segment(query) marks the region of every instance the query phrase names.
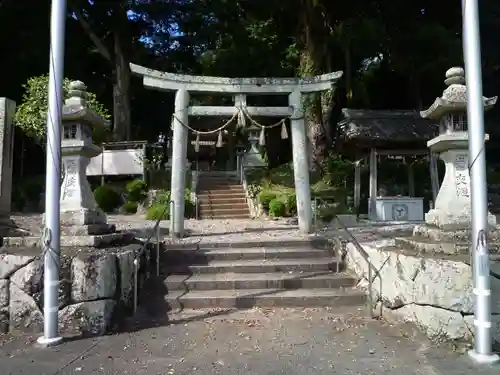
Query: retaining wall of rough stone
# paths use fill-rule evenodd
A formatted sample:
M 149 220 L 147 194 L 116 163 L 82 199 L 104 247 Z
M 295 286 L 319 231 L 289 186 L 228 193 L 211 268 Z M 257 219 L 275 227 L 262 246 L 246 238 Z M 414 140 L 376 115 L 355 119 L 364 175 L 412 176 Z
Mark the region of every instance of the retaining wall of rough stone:
M 473 291 L 472 269 L 464 258 L 429 256 L 414 255 L 388 247 L 394 244 L 394 240 L 380 240 L 361 244 L 368 254 L 372 263 L 379 272 L 373 283 L 373 299 L 392 311 L 391 315 L 403 321 L 415 323 L 431 339 L 439 342 L 452 340 L 465 341 L 472 340 L 474 333 L 474 320 L 475 298 Z M 364 259 L 350 242 L 348 243 L 346 257 L 348 267 L 356 272 L 360 279 L 360 286 L 368 288 L 368 268 Z M 492 275 L 491 282 L 493 339 L 500 343 L 500 279 Z M 498 272 L 498 262 L 492 262 L 492 270 Z
M 134 259 L 140 252 L 142 244 L 134 244 L 108 249 L 82 248 L 63 248 L 61 255 L 59 295 L 59 323 L 61 332 L 101 335 L 110 330 L 124 316 L 130 313 L 133 305 Z M 36 248 L 18 248 L 13 247 L 0 249 L 0 332 L 17 331 L 35 333 L 43 331 L 43 305 L 44 265 L 40 250 Z M 149 269 L 154 273 L 156 257 L 152 254 L 155 246 L 150 246 L 139 258 L 139 288 L 141 288 L 149 275 Z

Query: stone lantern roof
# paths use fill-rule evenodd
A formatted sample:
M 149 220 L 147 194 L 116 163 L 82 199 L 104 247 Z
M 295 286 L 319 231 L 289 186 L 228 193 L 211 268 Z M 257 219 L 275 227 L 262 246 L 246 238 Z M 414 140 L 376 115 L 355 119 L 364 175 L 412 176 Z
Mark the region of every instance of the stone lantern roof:
M 62 110 L 62 121 L 83 121 L 87 126 L 96 127 L 104 127 L 109 128 L 110 122 L 97 113 L 92 109 L 87 107 L 87 87 L 82 81 L 71 81 L 69 88 L 69 98 L 65 100 Z
M 441 119 L 445 114 L 455 112 L 467 112 L 467 98 L 465 82 L 465 73 L 463 68 L 459 67 L 452 67 L 446 73 L 446 78 L 444 82 L 448 87 L 444 90 L 442 95 L 440 98 L 436 98 L 433 104 L 426 110 L 420 112 L 421 116 L 426 119 L 437 120 Z M 496 104 L 497 96 L 490 98 L 483 97 L 484 109 L 485 111 L 492 108 Z

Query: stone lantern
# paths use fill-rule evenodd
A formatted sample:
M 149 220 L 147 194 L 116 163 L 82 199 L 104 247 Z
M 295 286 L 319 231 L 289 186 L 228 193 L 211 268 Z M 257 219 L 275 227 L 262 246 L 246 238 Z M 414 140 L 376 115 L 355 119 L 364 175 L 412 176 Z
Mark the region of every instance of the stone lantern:
M 61 188 L 60 206 L 61 216 L 61 224 L 64 235 L 65 228 L 72 227 L 71 234 L 99 234 L 108 233 L 112 230 L 107 224 L 106 216 L 98 206 L 95 200 L 86 176 L 86 170 L 91 158 L 98 156 L 102 152 L 102 148 L 94 144 L 92 138 L 92 129 L 98 127 L 109 127 L 109 122 L 89 108 L 86 101 L 87 94 L 84 82 L 75 81 L 70 84 L 69 98 L 65 101 L 62 112 L 62 121 L 63 129 L 61 149 L 63 172 L 64 177 Z
M 447 87 L 440 98 L 436 98 L 435 102 L 426 110 L 420 113 L 423 118 L 439 121 L 440 125 L 439 135 L 426 143 L 431 151 L 438 154 L 445 164 L 445 175 L 437 196 L 434 207 L 425 216 L 426 224 L 431 225 L 445 231 L 462 230 L 469 230 L 471 223 L 471 205 L 468 143 L 467 104 L 467 100 L 464 69 L 455 67 L 447 70 L 445 83 Z M 483 99 L 485 111 L 490 109 L 495 105 L 497 97 Z M 488 214 L 489 225 L 493 228 L 496 224 L 495 216 Z M 487 134 L 484 141 L 488 140 Z
M 256 168 L 267 167 L 266 163 L 263 159 L 261 154 L 257 146 L 259 142 L 260 138 L 260 131 L 262 130 L 253 124 L 247 128 L 248 134 L 248 139 L 250 143 L 250 148 L 243 157 L 242 167 L 247 169 Z

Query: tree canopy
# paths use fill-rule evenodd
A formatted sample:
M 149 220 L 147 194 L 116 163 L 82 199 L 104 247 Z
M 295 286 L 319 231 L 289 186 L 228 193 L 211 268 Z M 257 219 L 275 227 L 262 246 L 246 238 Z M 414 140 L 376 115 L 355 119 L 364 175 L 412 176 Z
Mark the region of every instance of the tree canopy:
M 128 63 L 132 62 L 163 71 L 229 76 L 304 76 L 342 70 L 345 74 L 335 91 L 307 98 L 307 123 L 312 149 L 312 162 L 318 164 L 334 147 L 337 129 L 335 125 L 342 108 L 389 109 L 420 109 L 430 104 L 443 90 L 444 72 L 450 67 L 463 64 L 461 35 L 462 21 L 460 3 L 449 0 L 438 1 L 420 0 L 405 2 L 393 0 L 352 0 L 348 2 L 325 0 L 146 0 L 109 1 L 99 0 L 68 0 L 65 75 L 83 81 L 110 112 L 115 140 L 156 139 L 158 132 L 168 132 L 173 102 L 173 95 L 144 89 L 140 80 L 131 77 Z M 29 115 L 31 104 L 24 95 L 23 85 L 29 78 L 46 75 L 48 70 L 50 1 L 28 2 L 5 0 L 0 5 L 0 23 L 4 31 L 0 37 L 5 53 L 0 61 L 3 74 L 0 86 L 0 95 L 9 97 L 22 104 L 18 112 L 18 121 L 26 114 L 20 127 L 30 135 L 41 136 L 41 127 L 34 114 Z M 484 83 L 485 95 L 496 95 L 500 82 L 500 51 L 497 47 L 496 36 L 500 28 L 500 6 L 493 0 L 480 1 Z M 495 126 L 487 125 L 494 145 Z M 500 109 L 492 113 L 492 119 L 498 118 Z M 215 99 L 208 96 L 204 99 L 207 103 Z

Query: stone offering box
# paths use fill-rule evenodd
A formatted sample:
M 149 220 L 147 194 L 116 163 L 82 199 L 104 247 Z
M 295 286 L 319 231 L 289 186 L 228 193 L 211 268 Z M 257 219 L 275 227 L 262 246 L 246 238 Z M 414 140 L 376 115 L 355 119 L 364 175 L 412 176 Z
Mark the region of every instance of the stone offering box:
M 140 252 L 143 244 L 132 244 L 121 247 L 107 248 L 102 249 L 86 247 L 67 247 L 62 249 L 60 261 L 59 314 L 60 332 L 68 334 L 101 335 L 114 328 L 126 316 L 132 312 L 134 283 L 134 259 Z M 0 332 L 19 332 L 38 333 L 43 331 L 43 300 L 44 268 L 42 254 L 40 248 L 11 247 L 0 249 Z M 139 258 L 138 290 L 140 295 L 151 270 L 155 270 L 155 246 L 148 246 Z
M 400 197 L 397 196 L 393 197 L 376 197 L 376 216 L 375 220 L 380 221 L 421 221 L 424 219 L 423 198 L 415 197 Z

